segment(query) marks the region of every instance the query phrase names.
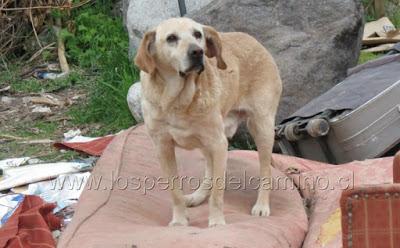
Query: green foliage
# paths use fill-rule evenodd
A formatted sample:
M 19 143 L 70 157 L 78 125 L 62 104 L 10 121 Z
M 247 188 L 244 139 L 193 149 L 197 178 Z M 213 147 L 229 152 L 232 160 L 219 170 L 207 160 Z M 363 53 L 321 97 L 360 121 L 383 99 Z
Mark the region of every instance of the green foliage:
M 73 34 L 63 29 L 63 37 L 66 41 L 67 53 L 70 61 L 96 74 L 96 80 L 88 86 L 90 93 L 90 98 L 86 106 L 73 109 L 71 113 L 76 123 L 80 124 L 97 122 L 105 124 L 107 127 L 104 132 L 116 131 L 131 126 L 135 123 L 130 113 L 126 100 L 127 93 L 129 88 L 138 78 L 138 72 L 128 57 L 128 36 L 123 26 L 121 19 L 105 14 L 104 6 L 96 7 L 85 8 L 74 14 L 74 21 L 76 30 Z
M 76 31 L 74 35 L 69 33 L 64 29 L 63 34 L 67 41 L 68 54 L 72 60 L 74 62 L 85 68 L 98 69 L 103 69 L 101 67 L 107 59 L 114 55 L 121 55 L 117 50 L 123 51 L 127 51 L 128 43 L 128 38 L 120 20 L 114 19 L 102 13 L 97 13 L 93 10 L 88 10 L 78 15 L 75 19 Z
M 397 0 L 385 0 L 385 14 L 397 28 L 400 28 L 400 8 L 399 1 Z M 362 3 L 364 7 L 365 11 L 365 14 L 364 12 L 366 22 L 368 22 L 376 20 L 376 16 L 374 6 L 374 0 L 362 0 Z
M 400 5 L 396 10 L 392 10 L 391 15 L 390 13 L 389 18 L 392 22 L 397 28 L 400 28 Z

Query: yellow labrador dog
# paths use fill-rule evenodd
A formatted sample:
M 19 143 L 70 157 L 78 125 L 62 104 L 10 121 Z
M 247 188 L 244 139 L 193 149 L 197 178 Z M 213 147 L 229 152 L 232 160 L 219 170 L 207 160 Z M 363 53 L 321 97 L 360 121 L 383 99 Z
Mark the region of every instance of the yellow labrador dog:
M 270 215 L 269 199 L 271 164 L 271 156 L 274 139 L 274 127 L 275 117 L 282 89 L 281 81 L 278 69 L 272 57 L 263 46 L 252 37 L 243 33 L 218 33 L 214 28 L 200 24 L 188 18 L 173 18 L 163 22 L 154 29 L 145 34 L 135 58 L 135 63 L 141 69 L 142 97 L 142 105 L 146 127 L 155 145 L 163 171 L 168 176 L 173 200 L 173 216 L 170 225 L 188 225 L 186 207 L 199 206 L 209 195 L 209 226 L 224 225 L 223 201 L 228 144 L 227 138 L 233 136 L 241 121 L 247 121 L 248 128 L 258 148 L 260 164 L 260 184 L 257 200 L 251 212 L 254 216 L 266 216 Z M 204 179 L 200 187 L 191 195 L 183 195 L 182 190 L 173 183 L 178 174 L 175 152 L 175 146 L 190 149 L 200 148 L 207 161 Z

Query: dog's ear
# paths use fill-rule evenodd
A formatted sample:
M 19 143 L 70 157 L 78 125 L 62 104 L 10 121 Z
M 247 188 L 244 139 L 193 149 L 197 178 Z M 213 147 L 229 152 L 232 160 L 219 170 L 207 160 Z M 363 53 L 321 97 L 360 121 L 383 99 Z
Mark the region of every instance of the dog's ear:
M 156 65 L 153 57 L 154 51 L 154 45 L 156 32 L 154 31 L 148 31 L 144 36 L 141 42 L 135 58 L 135 63 L 138 67 L 141 70 L 145 72 L 150 74 L 154 72 Z
M 213 28 L 209 26 L 203 26 L 203 31 L 205 35 L 206 43 L 206 56 L 212 58 L 212 57 L 216 57 L 217 61 L 217 65 L 219 69 L 226 69 L 227 67 L 226 63 L 222 57 L 222 42 L 220 37 L 217 31 Z

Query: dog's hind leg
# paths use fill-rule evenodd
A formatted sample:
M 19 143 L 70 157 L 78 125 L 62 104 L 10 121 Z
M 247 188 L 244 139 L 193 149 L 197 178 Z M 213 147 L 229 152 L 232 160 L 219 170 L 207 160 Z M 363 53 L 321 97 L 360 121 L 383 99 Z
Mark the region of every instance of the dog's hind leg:
M 257 200 L 251 211 L 252 215 L 257 216 L 268 216 L 270 213 L 269 197 L 272 183 L 271 180 L 271 159 L 274 140 L 274 117 L 270 115 L 262 113 L 261 111 L 254 111 L 250 116 L 248 123 L 248 128 L 256 144 L 259 155 L 260 169 L 260 183 L 258 191 L 258 195 Z
M 184 196 L 185 198 L 185 203 L 187 207 L 194 207 L 199 205 L 205 201 L 210 194 L 210 191 L 212 187 L 212 161 L 211 154 L 204 150 L 202 151 L 206 159 L 205 173 L 204 178 L 202 182 L 196 190 L 192 193 Z

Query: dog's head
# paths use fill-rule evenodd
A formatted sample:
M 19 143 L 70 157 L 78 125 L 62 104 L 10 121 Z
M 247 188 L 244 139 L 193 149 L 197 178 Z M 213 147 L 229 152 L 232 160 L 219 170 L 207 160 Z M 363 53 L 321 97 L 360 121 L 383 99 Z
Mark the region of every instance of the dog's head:
M 176 73 L 183 77 L 191 73 L 201 73 L 204 69 L 204 56 L 211 58 L 216 57 L 218 69 L 226 69 L 226 65 L 222 57 L 222 45 L 220 37 L 218 33 L 214 28 L 197 23 L 190 19 L 186 18 L 173 18 L 163 22 L 154 30 L 147 32 L 144 36 L 139 47 L 135 60 L 136 65 L 143 71 L 147 73 L 153 73 L 156 69 L 165 71 L 166 70 Z

